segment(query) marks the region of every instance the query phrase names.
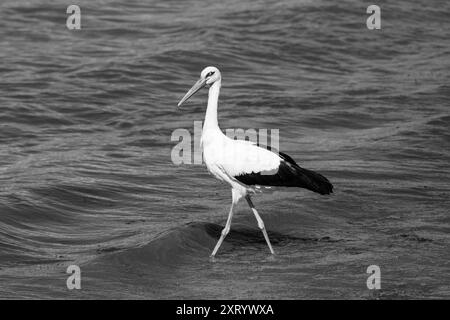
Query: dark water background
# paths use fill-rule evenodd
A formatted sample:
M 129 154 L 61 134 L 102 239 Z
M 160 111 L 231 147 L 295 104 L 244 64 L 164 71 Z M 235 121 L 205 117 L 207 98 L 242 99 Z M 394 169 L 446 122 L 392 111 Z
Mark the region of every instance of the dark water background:
M 367 1 L 260 1 L 238 0 L 205 1 L 195 0 L 157 1 L 77 1 L 82 13 L 82 30 L 72 32 L 65 27 L 67 2 L 10 0 L 0 2 L 0 298 L 406 298 L 450 298 L 450 183 L 450 84 L 450 3 L 446 1 L 376 1 L 381 6 L 382 30 L 370 31 L 365 26 Z M 208 258 L 225 221 L 231 198 L 229 187 L 220 184 L 200 165 L 174 166 L 170 157 L 172 147 L 171 134 L 177 128 L 193 129 L 193 121 L 203 119 L 206 102 L 206 91 L 193 98 L 184 111 L 176 110 L 176 104 L 207 64 L 220 67 L 224 78 L 218 117 L 222 128 L 257 128 L 280 129 L 280 147 L 305 167 L 322 172 L 335 184 L 335 194 L 327 198 L 302 190 L 288 193 L 278 192 L 257 197 L 254 202 L 264 219 L 277 255 L 273 260 L 245 201 L 239 204 L 231 231 L 214 263 Z M 366 289 L 366 268 L 373 263 L 381 267 L 382 289 L 376 292 Z M 73 263 L 82 266 L 82 290 L 68 291 L 66 268 Z

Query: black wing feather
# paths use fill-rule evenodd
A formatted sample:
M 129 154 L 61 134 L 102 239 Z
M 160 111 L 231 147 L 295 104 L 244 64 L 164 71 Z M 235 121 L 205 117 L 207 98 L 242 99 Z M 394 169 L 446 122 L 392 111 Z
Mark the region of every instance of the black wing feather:
M 329 194 L 333 192 L 333 186 L 327 178 L 320 174 L 311 170 L 301 168 L 291 157 L 279 151 L 279 155 L 281 159 L 278 171 L 273 175 L 257 173 L 243 174 L 234 177 L 239 181 L 247 185 L 275 186 L 294 187 L 301 187 L 322 194 Z M 270 146 L 266 148 L 270 151 Z

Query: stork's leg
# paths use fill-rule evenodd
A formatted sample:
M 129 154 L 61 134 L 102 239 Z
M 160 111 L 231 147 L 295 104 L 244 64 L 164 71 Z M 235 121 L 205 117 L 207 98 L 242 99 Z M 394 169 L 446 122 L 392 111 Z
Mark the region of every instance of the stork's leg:
M 237 204 L 241 196 L 239 194 L 235 189 L 232 189 L 232 202 L 227 221 L 225 226 L 221 233 L 221 234 L 220 238 L 215 247 L 210 257 L 214 257 L 226 236 L 229 233 L 233 214 L 233 208 L 235 207 L 233 206 Z
M 264 223 L 262 219 L 258 213 L 254 205 L 253 204 L 249 195 L 248 196 L 247 194 L 246 199 L 256 218 L 258 223 L 258 226 L 261 230 L 263 234 L 269 248 L 272 254 L 275 254 L 272 247 L 267 233 L 265 228 Z

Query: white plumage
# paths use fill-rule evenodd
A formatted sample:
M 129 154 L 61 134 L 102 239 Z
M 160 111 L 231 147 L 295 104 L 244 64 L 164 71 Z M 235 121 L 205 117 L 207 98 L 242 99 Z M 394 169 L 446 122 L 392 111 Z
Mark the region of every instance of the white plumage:
M 235 177 L 244 174 L 258 173 L 269 174 L 273 174 L 277 172 L 281 160 L 278 155 L 266 149 L 259 147 L 248 141 L 240 140 L 234 140 L 226 136 L 220 130 L 215 133 L 210 135 L 203 143 L 203 148 L 204 160 L 206 165 L 211 172 L 211 166 L 218 166 L 224 170 L 228 176 Z

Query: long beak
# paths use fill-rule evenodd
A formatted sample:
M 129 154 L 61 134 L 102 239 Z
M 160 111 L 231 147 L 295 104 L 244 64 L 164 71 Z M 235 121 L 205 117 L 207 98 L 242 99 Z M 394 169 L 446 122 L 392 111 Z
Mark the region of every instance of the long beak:
M 178 108 L 179 107 L 185 102 L 198 91 L 206 85 L 206 79 L 199 79 L 185 95 L 180 101 L 178 104 Z

